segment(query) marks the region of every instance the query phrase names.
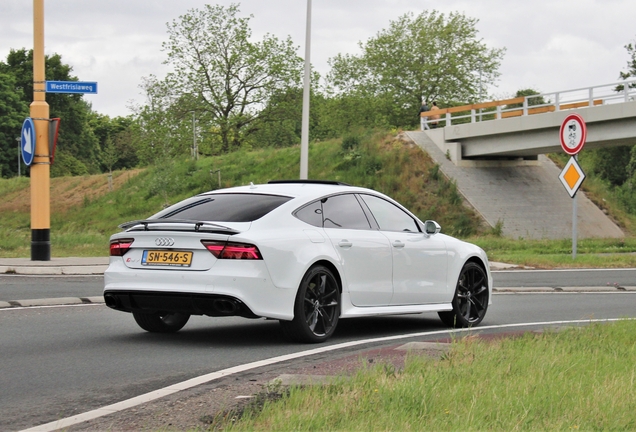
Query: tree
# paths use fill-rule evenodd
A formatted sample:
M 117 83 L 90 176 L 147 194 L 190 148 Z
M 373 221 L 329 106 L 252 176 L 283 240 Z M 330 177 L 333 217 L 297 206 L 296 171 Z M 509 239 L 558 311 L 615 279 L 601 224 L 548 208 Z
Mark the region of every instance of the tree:
M 223 153 L 240 145 L 245 138 L 257 131 L 260 114 L 274 93 L 292 87 L 299 87 L 303 61 L 298 56 L 290 38 L 282 41 L 271 35 L 265 35 L 260 42 L 252 42 L 248 18 L 239 17 L 238 5 L 232 3 L 229 7 L 205 5 L 203 10 L 193 9 L 168 25 L 168 41 L 162 45 L 167 57 L 165 63 L 172 66 L 173 71 L 167 75 L 162 85 L 172 102 L 180 101 L 181 117 L 185 118 L 186 112 L 195 111 L 198 117 L 208 122 L 207 132 L 218 136 Z
M 22 123 L 28 115 L 28 105 L 21 99 L 19 94 L 16 90 L 16 82 L 13 75 L 0 72 L 0 177 L 11 177 L 17 175 L 18 169 L 18 146 L 16 138 L 20 137 Z
M 436 11 L 425 11 L 416 16 L 412 13 L 408 13 L 391 22 L 388 29 L 381 30 L 378 34 L 360 45 L 362 51 L 360 55 L 339 55 L 330 60 L 331 70 L 327 78 L 330 89 L 336 93 L 356 94 L 363 99 L 378 98 L 383 102 L 382 110 L 392 126 L 414 125 L 417 121 L 417 114 L 423 98 L 429 101 L 437 100 L 449 105 L 458 100 L 463 104 L 476 101 L 485 95 L 483 89 L 494 82 L 499 75 L 498 70 L 505 49 L 489 49 L 477 36 L 476 25 L 478 21 L 458 13 L 452 13 L 447 16 Z
M 522 89 L 517 91 L 514 98 L 520 97 L 533 96 L 542 94 L 538 91 L 530 88 L 526 89 Z M 537 97 L 532 97 L 528 99 L 528 106 L 544 105 L 550 102 L 546 102 L 543 96 L 535 96 Z M 523 107 L 523 103 L 519 103 L 517 104 L 512 104 L 506 105 L 506 109 L 518 108 Z
M 99 172 L 98 156 L 99 152 L 98 142 L 88 124 L 91 108 L 89 104 L 83 100 L 81 94 L 47 94 L 46 101 L 49 105 L 50 117 L 53 118 L 57 117 L 61 118 L 58 145 L 58 149 L 79 160 L 85 165 L 90 172 Z M 24 49 L 10 50 L 5 63 L 0 62 L 0 72 L 12 75 L 15 80 L 15 91 L 20 95 L 20 99 L 28 106 L 33 99 L 33 51 Z M 45 56 L 45 68 L 46 80 L 77 81 L 77 77 L 71 75 L 72 67 L 63 63 L 60 54 Z
M 626 80 L 632 77 L 636 77 L 636 42 L 625 45 L 625 49 L 626 49 L 630 58 L 627 63 L 628 67 L 628 70 L 623 72 L 623 71 L 619 73 L 619 79 Z M 618 85 L 615 91 L 623 91 L 624 87 L 623 85 Z M 628 86 L 631 88 L 636 88 L 636 83 L 633 83 Z

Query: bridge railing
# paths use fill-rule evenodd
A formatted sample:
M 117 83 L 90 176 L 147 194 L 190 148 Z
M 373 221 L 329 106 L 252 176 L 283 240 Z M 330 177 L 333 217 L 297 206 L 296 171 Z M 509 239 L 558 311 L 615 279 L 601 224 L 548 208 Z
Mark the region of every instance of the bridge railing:
M 436 111 L 421 112 L 421 117 L 428 117 L 427 124 L 435 122 L 431 117 L 438 114 L 440 126 L 448 126 L 454 124 L 468 123 L 544 113 L 625 102 L 636 100 L 636 79 L 570 90 L 518 97 L 504 100 L 479 103 L 440 109 Z

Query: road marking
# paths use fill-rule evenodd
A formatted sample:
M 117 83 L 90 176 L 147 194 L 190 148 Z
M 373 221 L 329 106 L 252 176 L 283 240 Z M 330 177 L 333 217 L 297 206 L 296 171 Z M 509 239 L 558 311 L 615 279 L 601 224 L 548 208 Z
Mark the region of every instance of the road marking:
M 612 268 L 590 269 L 578 269 L 555 269 L 551 270 L 535 269 L 497 270 L 491 270 L 491 273 L 533 273 L 548 272 L 552 273 L 563 272 L 575 272 L 579 273 L 584 272 L 601 272 L 624 271 L 636 271 L 636 268 Z
M 598 319 L 559 321 L 552 321 L 532 323 L 523 323 L 499 325 L 462 329 L 451 329 L 402 335 L 391 336 L 361 340 L 342 343 L 275 357 L 229 368 L 197 377 L 160 389 L 153 391 L 116 403 L 80 414 L 51 422 L 20 431 L 21 432 L 50 432 L 69 427 L 87 421 L 128 409 L 175 393 L 184 390 L 235 374 L 270 365 L 313 355 L 366 344 L 385 342 L 417 337 L 460 333 L 485 330 L 496 329 L 558 325 L 585 324 L 599 322 L 612 322 L 632 319 L 616 318 L 614 319 Z
M 12 307 L 14 306 L 4 308 L 0 308 L 0 312 L 9 311 L 25 310 L 44 309 L 52 308 L 73 307 L 98 306 L 104 306 L 104 303 L 84 303 L 80 304 L 66 304 L 54 305 L 32 306 L 20 306 Z

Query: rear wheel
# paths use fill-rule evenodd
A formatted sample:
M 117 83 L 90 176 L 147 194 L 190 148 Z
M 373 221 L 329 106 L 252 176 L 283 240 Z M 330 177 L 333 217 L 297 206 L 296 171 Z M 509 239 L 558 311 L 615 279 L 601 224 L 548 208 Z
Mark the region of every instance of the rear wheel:
M 338 283 L 330 270 L 323 266 L 315 266 L 306 273 L 301 282 L 295 302 L 294 311 L 294 319 L 290 321 L 280 321 L 283 331 L 288 338 L 301 342 L 316 343 L 326 341 L 335 331 L 339 319 L 340 309 L 340 293 Z
M 166 333 L 176 332 L 183 328 L 190 318 L 190 315 L 181 313 L 161 313 L 157 312 L 153 313 L 133 312 L 133 316 L 138 325 L 143 329 L 149 332 Z
M 453 327 L 469 327 L 478 325 L 483 319 L 486 313 L 489 299 L 488 280 L 486 273 L 481 266 L 473 262 L 469 262 L 464 265 L 459 277 L 454 297 L 452 301 L 452 311 L 446 311 L 438 313 L 441 320 L 447 325 Z

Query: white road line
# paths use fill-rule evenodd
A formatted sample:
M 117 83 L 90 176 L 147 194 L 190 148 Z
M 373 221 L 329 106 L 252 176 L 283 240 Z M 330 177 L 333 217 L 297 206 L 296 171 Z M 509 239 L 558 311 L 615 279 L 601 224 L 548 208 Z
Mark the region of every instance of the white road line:
M 161 398 L 165 396 L 225 377 L 257 368 L 313 355 L 366 344 L 392 341 L 416 337 L 429 336 L 495 329 L 558 325 L 583 324 L 597 322 L 613 322 L 625 319 L 590 319 L 588 320 L 554 321 L 531 323 L 522 323 L 479 327 L 466 329 L 444 330 L 417 333 L 376 338 L 347 342 L 334 345 L 321 347 L 296 353 L 279 356 L 229 368 L 197 377 L 160 389 L 110 405 L 73 416 L 51 422 L 20 431 L 21 432 L 50 432 L 121 411 Z
M 636 268 L 603 268 L 597 269 L 587 268 L 583 268 L 579 269 L 575 268 L 573 269 L 551 269 L 553 270 L 545 269 L 527 269 L 495 270 L 491 270 L 491 273 L 543 273 L 550 272 L 548 273 L 571 272 L 600 272 L 623 271 L 635 271 Z

